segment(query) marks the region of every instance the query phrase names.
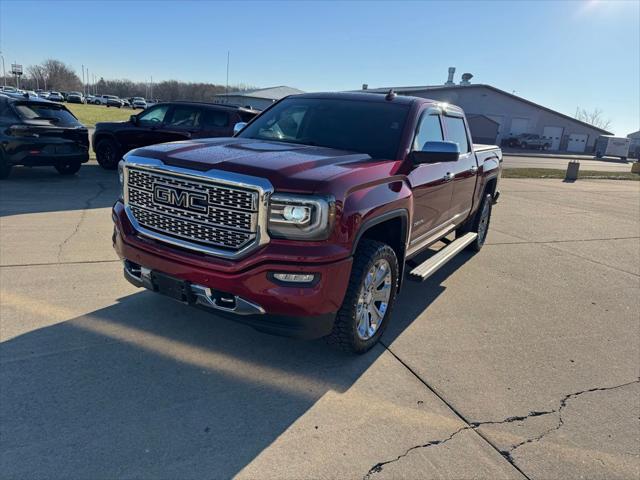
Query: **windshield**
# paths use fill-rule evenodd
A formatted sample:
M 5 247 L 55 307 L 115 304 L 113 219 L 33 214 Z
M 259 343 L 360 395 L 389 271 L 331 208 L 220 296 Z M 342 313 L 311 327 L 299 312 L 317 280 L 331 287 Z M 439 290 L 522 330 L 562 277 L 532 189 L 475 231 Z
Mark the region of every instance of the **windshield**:
M 373 158 L 394 159 L 397 154 L 401 136 L 408 110 L 408 106 L 386 102 L 382 103 L 366 101 L 329 99 L 299 98 L 292 97 L 282 101 L 261 115 L 242 132 L 239 137 L 295 143 L 320 146 L 369 154 Z
M 77 119 L 67 110 L 63 106 L 54 105 L 31 103 L 23 103 L 14 105 L 21 118 L 29 120 L 48 120 L 57 125 L 64 126 L 69 126 L 80 125 Z

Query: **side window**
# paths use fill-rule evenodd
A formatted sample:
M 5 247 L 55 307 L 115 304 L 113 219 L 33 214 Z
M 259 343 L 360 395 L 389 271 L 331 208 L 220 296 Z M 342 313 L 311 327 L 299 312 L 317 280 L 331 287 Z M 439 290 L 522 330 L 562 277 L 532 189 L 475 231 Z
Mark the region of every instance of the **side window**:
M 447 140 L 453 142 L 458 143 L 461 154 L 469 152 L 469 144 L 465 125 L 463 119 L 458 117 L 445 116 L 443 117 L 447 133 Z
M 145 111 L 138 117 L 138 121 L 139 125 L 143 126 L 147 126 L 160 125 L 164 120 L 169 107 L 168 105 L 163 105 L 158 107 L 152 108 Z
M 415 150 L 422 150 L 426 142 L 433 141 L 443 141 L 443 135 L 439 115 L 431 115 L 423 115 L 420 122 L 414 141 L 413 148 Z
M 229 126 L 229 116 L 228 112 L 214 109 L 206 109 L 201 112 L 200 119 L 200 124 L 203 129 L 211 129 L 224 128 Z
M 198 126 L 200 111 L 194 108 L 186 106 L 175 106 L 170 119 L 165 122 L 168 127 L 194 128 Z

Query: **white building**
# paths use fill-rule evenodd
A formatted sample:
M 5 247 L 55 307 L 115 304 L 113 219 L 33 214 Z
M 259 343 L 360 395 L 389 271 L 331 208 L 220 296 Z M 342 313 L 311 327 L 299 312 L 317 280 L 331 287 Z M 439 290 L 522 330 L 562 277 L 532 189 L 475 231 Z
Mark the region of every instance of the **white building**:
M 550 140 L 552 150 L 579 152 L 592 152 L 597 136 L 611 133 L 520 97 L 489 85 L 469 83 L 472 75 L 464 73 L 462 82 L 456 85 L 453 81 L 454 68 L 449 69 L 449 80 L 444 85 L 430 86 L 392 87 L 397 94 L 428 98 L 456 105 L 464 109 L 468 119 L 474 142 L 481 143 L 500 144 L 502 140 L 523 133 L 538 134 Z M 363 89 L 369 92 L 386 93 L 390 88 L 378 88 L 370 89 L 363 85 Z
M 250 107 L 259 110 L 263 110 L 278 100 L 290 95 L 306 93 L 298 89 L 286 86 L 277 86 L 267 88 L 245 91 L 231 92 L 227 94 L 219 94 L 215 96 L 214 101 L 215 103 L 236 105 L 244 107 Z

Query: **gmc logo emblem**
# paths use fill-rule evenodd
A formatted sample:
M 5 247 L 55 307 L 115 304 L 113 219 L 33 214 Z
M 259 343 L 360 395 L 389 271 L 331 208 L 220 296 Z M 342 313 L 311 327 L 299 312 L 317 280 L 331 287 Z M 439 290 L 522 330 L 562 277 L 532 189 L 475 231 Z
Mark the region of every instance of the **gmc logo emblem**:
M 208 199 L 206 194 L 186 190 L 182 190 L 162 185 L 155 185 L 153 191 L 154 201 L 163 204 L 203 213 L 208 213 Z

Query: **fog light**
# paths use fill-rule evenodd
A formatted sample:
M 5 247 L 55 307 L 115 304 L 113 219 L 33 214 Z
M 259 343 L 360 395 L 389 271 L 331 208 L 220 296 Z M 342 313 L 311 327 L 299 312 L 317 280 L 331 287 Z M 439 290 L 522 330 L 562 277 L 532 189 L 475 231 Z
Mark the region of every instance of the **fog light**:
M 303 273 L 287 273 L 282 272 L 278 273 L 272 273 L 272 277 L 276 280 L 282 282 L 288 283 L 305 284 L 311 283 L 316 279 L 316 274 Z

